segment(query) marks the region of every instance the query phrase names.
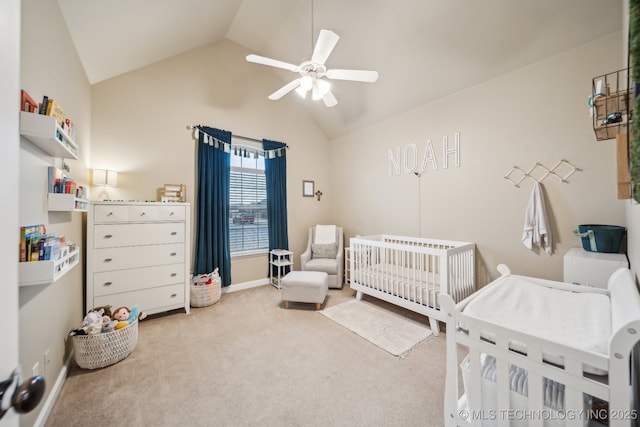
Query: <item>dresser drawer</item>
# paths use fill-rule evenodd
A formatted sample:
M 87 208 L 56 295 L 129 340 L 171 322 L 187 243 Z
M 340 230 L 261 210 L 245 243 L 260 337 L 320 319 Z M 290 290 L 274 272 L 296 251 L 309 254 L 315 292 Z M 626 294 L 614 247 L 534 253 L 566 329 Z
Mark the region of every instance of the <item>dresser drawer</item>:
M 94 208 L 94 222 L 123 222 L 128 220 L 128 206 L 118 205 L 96 205 Z
M 186 218 L 186 206 L 182 205 L 166 204 L 159 205 L 143 204 L 138 205 L 96 205 L 94 209 L 94 223 L 131 222 L 175 221 L 184 221 Z
M 150 314 L 177 308 L 181 308 L 185 307 L 185 294 L 184 283 L 177 285 L 172 285 L 121 293 L 94 297 L 94 302 L 93 307 L 107 305 L 111 305 L 114 310 L 120 307 L 125 306 L 129 308 L 137 304 L 144 313 Z
M 185 228 L 184 223 L 145 223 L 143 224 L 102 224 L 94 226 L 94 238 L 93 247 L 97 248 L 120 247 L 124 246 L 149 245 L 184 242 L 185 236 Z
M 93 288 L 95 296 L 100 296 L 175 284 L 177 283 L 184 284 L 185 278 L 185 267 L 183 263 L 174 264 L 159 266 L 102 272 L 94 274 Z
M 93 271 L 98 272 L 152 266 L 180 263 L 185 261 L 185 246 L 182 242 L 175 244 L 168 244 L 145 246 L 136 246 L 112 248 L 95 249 L 91 258 L 86 262 L 93 262 Z

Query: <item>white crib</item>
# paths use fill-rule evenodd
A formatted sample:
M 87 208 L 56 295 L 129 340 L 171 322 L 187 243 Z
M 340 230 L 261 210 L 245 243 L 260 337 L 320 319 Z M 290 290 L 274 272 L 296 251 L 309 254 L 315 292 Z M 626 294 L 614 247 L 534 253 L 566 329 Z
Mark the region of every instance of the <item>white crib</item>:
M 621 268 L 610 277 L 608 290 L 514 275 L 502 264 L 497 270 L 503 275 L 457 305 L 449 295 L 441 295 L 440 301 L 447 318 L 447 357 L 444 424 L 448 426 L 482 425 L 515 426 L 577 426 L 607 424 L 613 426 L 628 426 L 639 417 L 632 403 L 631 351 L 640 339 L 640 296 L 631 272 Z M 515 311 L 524 307 L 542 315 L 519 320 Z M 522 292 L 530 287 L 536 289 L 533 297 L 522 302 Z M 586 332 L 574 332 L 584 321 Z M 500 322 L 500 316 L 511 316 L 513 320 Z M 469 352 L 461 365 L 459 361 L 463 355 L 466 348 Z M 536 323 L 546 324 L 536 331 Z M 512 303 L 507 300 L 511 294 L 515 295 Z M 555 328 L 548 328 L 548 322 L 556 324 Z M 545 314 L 545 306 L 553 307 Z M 563 309 L 557 310 L 560 299 Z
M 364 293 L 424 315 L 428 316 L 431 329 L 436 336 L 439 332 L 438 321 L 446 321 L 440 309 L 438 298 L 441 292 L 449 294 L 455 301 L 459 301 L 475 292 L 475 245 L 472 243 L 390 235 L 375 235 L 354 238 L 350 238 L 350 287 L 357 291 L 356 299 L 360 300 Z

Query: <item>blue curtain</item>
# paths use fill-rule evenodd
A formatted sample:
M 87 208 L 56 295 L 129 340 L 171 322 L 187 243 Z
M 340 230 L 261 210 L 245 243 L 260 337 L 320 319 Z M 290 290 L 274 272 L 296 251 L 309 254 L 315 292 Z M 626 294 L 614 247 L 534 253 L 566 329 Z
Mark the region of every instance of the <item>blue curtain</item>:
M 269 140 L 263 139 L 263 149 L 265 152 L 265 172 L 267 196 L 267 212 L 269 228 L 269 250 L 276 249 L 289 249 L 288 238 L 287 206 L 286 175 L 286 144 Z
M 229 286 L 231 282 L 231 269 L 229 239 L 229 203 L 230 181 L 230 153 L 225 150 L 231 143 L 231 132 L 203 126 L 199 126 L 199 141 L 197 155 L 197 171 L 196 216 L 194 267 L 194 274 L 208 274 L 218 267 L 222 286 Z

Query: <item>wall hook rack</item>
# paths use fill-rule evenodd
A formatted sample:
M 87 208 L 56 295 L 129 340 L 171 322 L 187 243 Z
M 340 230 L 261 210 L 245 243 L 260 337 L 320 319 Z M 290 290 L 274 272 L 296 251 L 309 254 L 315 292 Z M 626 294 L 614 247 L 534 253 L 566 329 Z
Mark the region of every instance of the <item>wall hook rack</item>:
M 520 187 L 521 182 L 528 178 L 540 183 L 549 176 L 553 176 L 561 181 L 561 182 L 568 183 L 568 178 L 572 176 L 575 172 L 582 171 L 582 169 L 577 167 L 567 160 L 566 159 L 562 159 L 549 169 L 540 162 L 536 162 L 530 169 L 526 171 L 517 166 L 513 166 L 511 170 L 503 177 L 517 187 Z M 541 175 L 538 177 L 533 175 Z

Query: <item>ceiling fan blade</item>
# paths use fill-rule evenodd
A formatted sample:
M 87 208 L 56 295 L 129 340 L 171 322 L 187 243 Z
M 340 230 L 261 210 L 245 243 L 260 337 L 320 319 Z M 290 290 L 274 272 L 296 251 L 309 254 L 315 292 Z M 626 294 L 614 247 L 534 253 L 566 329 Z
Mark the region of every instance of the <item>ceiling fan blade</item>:
M 332 107 L 336 105 L 338 103 L 335 97 L 330 90 L 322 98 L 324 103 L 326 107 Z
M 252 54 L 246 56 L 247 61 L 259 64 L 280 68 L 288 70 L 295 72 L 299 71 L 299 66 L 277 60 L 261 56 Z
M 300 78 L 297 78 L 270 95 L 267 97 L 271 100 L 277 100 L 279 99 L 300 85 Z
M 362 82 L 375 82 L 378 78 L 378 71 L 358 70 L 336 69 L 331 69 L 326 71 L 326 77 L 330 79 L 345 80 L 357 81 Z
M 338 35 L 332 31 L 322 29 L 320 33 L 313 52 L 311 59 L 312 62 L 321 65 L 323 65 L 332 51 L 336 45 L 339 39 Z

